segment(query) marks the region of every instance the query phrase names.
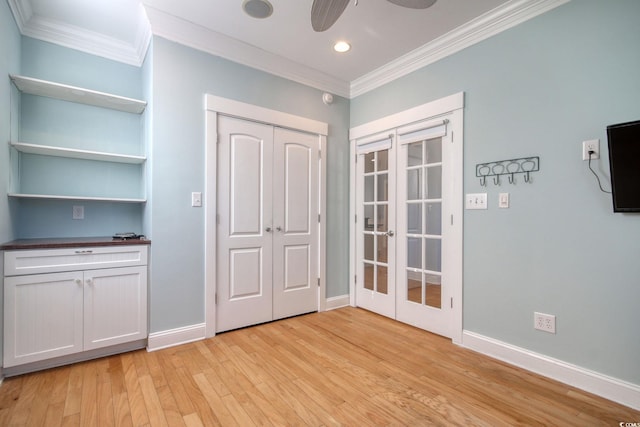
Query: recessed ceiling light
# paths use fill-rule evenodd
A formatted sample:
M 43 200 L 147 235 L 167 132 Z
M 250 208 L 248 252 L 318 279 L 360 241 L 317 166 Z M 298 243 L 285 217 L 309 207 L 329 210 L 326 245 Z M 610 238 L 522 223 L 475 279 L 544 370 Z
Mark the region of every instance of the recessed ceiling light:
M 336 52 L 343 53 L 348 51 L 351 49 L 351 45 L 348 43 L 344 41 L 338 41 L 333 47 Z
M 243 10 L 250 16 L 254 18 L 263 19 L 268 17 L 272 15 L 273 11 L 273 7 L 268 0 L 244 0 L 242 6 Z

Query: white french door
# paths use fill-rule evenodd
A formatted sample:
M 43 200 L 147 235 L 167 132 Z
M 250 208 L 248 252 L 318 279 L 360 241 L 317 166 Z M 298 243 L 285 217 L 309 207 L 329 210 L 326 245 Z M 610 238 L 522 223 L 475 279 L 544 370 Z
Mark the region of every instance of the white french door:
M 451 277 L 457 277 L 451 269 L 455 268 L 450 260 L 455 257 L 456 241 L 451 232 L 451 224 L 444 225 L 443 220 L 451 218 L 450 205 L 456 201 L 452 196 L 452 182 L 455 182 L 453 163 L 453 145 L 451 139 L 451 132 L 447 132 L 447 122 L 442 120 L 398 129 L 398 237 L 399 241 L 397 256 L 399 265 L 396 284 L 398 290 L 396 319 L 447 337 L 451 336 L 452 292 Z
M 318 136 L 224 116 L 219 116 L 218 164 L 217 299 L 216 331 L 220 332 L 318 310 L 318 193 L 319 189 L 318 156 Z
M 356 185 L 357 203 L 357 251 L 358 255 L 357 277 L 362 278 L 356 282 L 356 299 L 359 306 L 389 317 L 395 317 L 395 237 L 394 233 L 395 215 L 395 152 L 392 148 L 392 138 L 388 135 L 372 137 L 362 141 L 358 149 L 356 165 L 357 173 Z
M 430 119 L 420 120 L 408 119 L 404 123 L 395 116 L 351 131 L 356 134 L 355 143 L 355 230 L 353 234 L 355 254 L 355 305 L 441 335 L 457 339 L 457 334 L 461 333 L 462 257 L 462 111 L 458 110 L 436 120 Z M 397 120 L 397 127 L 367 137 L 367 130 L 388 125 L 393 120 Z M 454 129 L 458 134 L 458 139 L 454 139 Z

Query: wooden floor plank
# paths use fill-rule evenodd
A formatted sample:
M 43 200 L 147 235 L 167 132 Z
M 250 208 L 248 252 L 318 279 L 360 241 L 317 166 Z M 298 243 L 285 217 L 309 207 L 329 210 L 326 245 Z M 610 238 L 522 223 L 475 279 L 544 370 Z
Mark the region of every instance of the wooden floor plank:
M 307 315 L 221 334 L 210 339 L 149 353 L 143 350 L 6 379 L 0 389 L 0 425 L 84 426 L 88 425 L 196 427 L 222 425 L 292 426 L 315 425 L 433 425 L 492 426 L 531 425 L 598 426 L 640 421 L 640 412 L 552 380 L 456 346 L 449 340 L 363 310 L 348 307 L 328 312 Z

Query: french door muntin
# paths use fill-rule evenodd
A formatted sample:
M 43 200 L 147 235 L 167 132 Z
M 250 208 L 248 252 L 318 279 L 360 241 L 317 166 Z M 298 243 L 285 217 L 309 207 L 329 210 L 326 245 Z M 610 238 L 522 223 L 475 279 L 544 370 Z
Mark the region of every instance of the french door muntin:
M 389 317 L 395 317 L 395 237 L 394 233 L 395 217 L 395 152 L 392 148 L 393 136 L 387 135 L 374 136 L 358 142 L 357 155 L 357 204 L 358 208 L 357 235 L 357 256 L 358 262 L 356 288 L 357 305 Z

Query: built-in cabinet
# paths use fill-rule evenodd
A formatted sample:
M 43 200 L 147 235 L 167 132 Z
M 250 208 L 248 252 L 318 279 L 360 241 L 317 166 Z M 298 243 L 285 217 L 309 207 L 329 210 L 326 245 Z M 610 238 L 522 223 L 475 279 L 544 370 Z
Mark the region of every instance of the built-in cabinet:
M 146 202 L 144 181 L 146 157 L 143 152 L 139 134 L 142 124 L 138 116 L 144 112 L 146 105 L 145 101 L 63 84 L 16 75 L 10 75 L 11 80 L 22 96 L 20 105 L 19 131 L 12 131 L 10 144 L 12 169 L 9 197 L 49 199 L 89 200 L 129 203 L 142 203 Z
M 5 251 L 4 306 L 4 357 L 3 362 L 5 369 L 21 365 L 31 364 L 38 369 L 33 363 L 56 359 L 58 365 L 66 362 L 62 356 L 79 355 L 99 349 L 113 348 L 118 345 L 135 342 L 143 347 L 147 336 L 147 244 L 109 247 L 85 247 L 54 249 Z

